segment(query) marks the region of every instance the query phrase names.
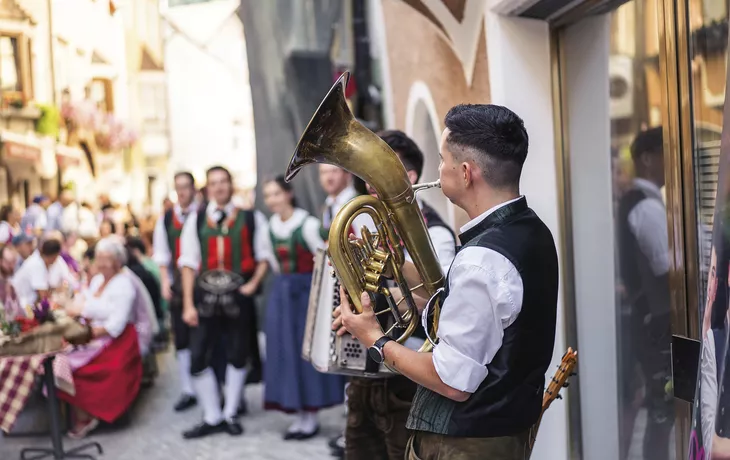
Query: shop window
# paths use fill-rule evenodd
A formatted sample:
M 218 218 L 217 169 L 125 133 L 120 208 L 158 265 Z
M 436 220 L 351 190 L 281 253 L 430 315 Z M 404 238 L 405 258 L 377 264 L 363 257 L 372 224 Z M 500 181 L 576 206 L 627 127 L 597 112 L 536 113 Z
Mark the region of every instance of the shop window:
M 100 111 L 108 113 L 113 113 L 114 109 L 113 88 L 111 80 L 102 78 L 96 78 L 92 80 L 90 87 L 90 97 Z
M 30 52 L 30 40 L 22 35 L 0 34 L 0 89 L 4 105 L 16 105 L 23 106 L 25 102 L 32 99 L 32 80 L 31 76 L 32 62 L 32 56 Z
M 139 88 L 140 108 L 143 122 L 148 123 L 156 123 L 163 122 L 166 118 L 166 89 L 164 83 L 155 83 L 145 82 L 140 84 Z
M 585 366 L 581 368 L 581 416 L 583 420 L 584 458 L 653 459 L 672 460 L 675 456 L 675 404 L 672 397 L 670 252 L 667 208 L 664 190 L 666 174 L 662 119 L 664 78 L 660 64 L 659 0 L 631 0 L 605 14 L 587 17 L 565 28 L 561 36 L 565 73 L 561 80 L 566 108 L 574 278 L 578 343 Z

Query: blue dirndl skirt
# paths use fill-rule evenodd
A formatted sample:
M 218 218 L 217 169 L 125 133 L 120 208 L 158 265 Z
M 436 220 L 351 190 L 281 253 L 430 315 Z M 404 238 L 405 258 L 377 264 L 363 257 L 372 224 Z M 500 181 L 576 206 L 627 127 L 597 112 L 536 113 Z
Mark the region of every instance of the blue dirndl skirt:
M 320 373 L 308 362 L 301 358 L 301 353 L 304 336 L 312 274 L 280 274 L 275 278 L 268 301 L 266 315 L 266 362 L 264 366 L 265 408 L 288 412 L 309 411 L 321 409 L 343 403 L 345 379 L 343 376 Z

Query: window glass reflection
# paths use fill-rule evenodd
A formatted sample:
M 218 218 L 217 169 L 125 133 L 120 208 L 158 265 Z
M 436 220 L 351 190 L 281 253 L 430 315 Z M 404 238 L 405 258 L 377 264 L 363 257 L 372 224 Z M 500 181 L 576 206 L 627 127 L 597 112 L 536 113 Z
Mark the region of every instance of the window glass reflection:
M 661 84 L 658 53 L 659 35 L 656 0 L 634 0 L 623 5 L 611 13 L 611 43 L 609 65 L 612 185 L 616 248 L 616 293 L 620 455 L 622 459 L 665 460 L 676 457 L 673 446 L 674 406 L 671 386 L 669 258 L 666 203 L 665 198 L 665 157 L 661 119 Z

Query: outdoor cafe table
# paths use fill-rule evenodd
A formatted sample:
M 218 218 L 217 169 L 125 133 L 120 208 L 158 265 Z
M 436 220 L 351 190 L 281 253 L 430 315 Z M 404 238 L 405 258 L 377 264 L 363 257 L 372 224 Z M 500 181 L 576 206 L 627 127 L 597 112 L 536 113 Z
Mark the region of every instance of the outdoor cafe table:
M 21 451 L 21 460 L 38 460 L 51 458 L 55 460 L 68 459 L 87 459 L 94 460 L 93 455 L 81 453 L 92 447 L 96 448 L 100 454 L 103 453 L 101 445 L 95 442 L 86 444 L 68 451 L 63 450 L 60 409 L 56 391 L 56 379 L 63 383 L 65 388 L 72 388 L 72 375 L 70 367 L 64 355 L 55 353 L 46 354 L 0 357 L 0 429 L 7 434 L 11 430 L 32 392 L 36 376 L 42 375 L 47 394 L 48 407 L 50 418 L 50 436 L 53 448 L 26 448 Z

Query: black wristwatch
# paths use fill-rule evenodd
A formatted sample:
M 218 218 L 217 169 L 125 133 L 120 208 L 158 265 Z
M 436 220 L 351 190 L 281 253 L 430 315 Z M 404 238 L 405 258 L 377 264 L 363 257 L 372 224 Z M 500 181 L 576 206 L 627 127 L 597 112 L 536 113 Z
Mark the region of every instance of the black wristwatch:
M 368 354 L 370 358 L 374 361 L 379 364 L 383 363 L 385 358 L 384 355 L 384 348 L 385 344 L 394 340 L 387 336 L 383 336 L 375 342 L 372 346 L 368 348 Z

